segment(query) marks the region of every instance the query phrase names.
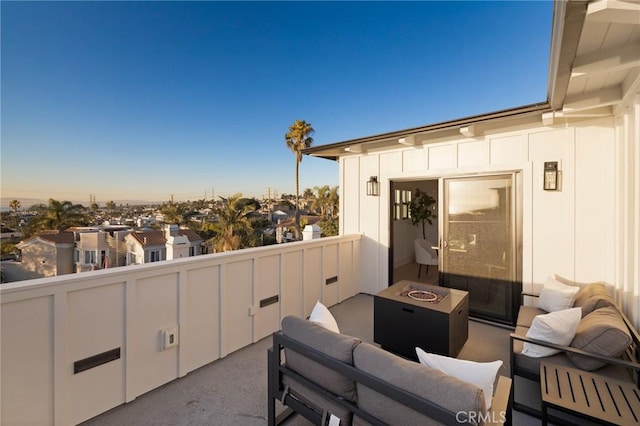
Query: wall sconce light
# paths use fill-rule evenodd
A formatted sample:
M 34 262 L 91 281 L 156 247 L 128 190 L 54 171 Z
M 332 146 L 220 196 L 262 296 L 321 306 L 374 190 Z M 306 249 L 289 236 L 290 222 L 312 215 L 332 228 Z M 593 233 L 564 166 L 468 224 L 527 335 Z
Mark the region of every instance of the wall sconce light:
M 543 190 L 558 190 L 558 162 L 544 162 L 544 177 Z
M 371 176 L 367 182 L 366 191 L 368 196 L 378 196 L 379 194 L 378 183 L 377 176 Z

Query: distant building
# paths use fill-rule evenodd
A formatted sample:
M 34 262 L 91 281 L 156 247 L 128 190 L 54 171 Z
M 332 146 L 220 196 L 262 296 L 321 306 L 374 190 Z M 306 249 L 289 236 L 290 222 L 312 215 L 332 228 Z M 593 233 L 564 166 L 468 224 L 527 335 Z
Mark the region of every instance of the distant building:
M 126 265 L 149 263 L 166 260 L 170 260 L 201 255 L 201 250 L 202 238 L 192 230 L 179 228 L 178 225 L 166 225 L 163 230 L 149 230 L 132 232 L 125 237 L 126 249 Z
M 91 227 L 75 227 L 62 231 L 45 231 L 16 245 L 21 252 L 21 262 L 3 263 L 3 274 L 6 282 L 10 282 L 96 270 L 194 256 L 202 254 L 201 245 L 203 241 L 199 235 L 190 229 L 181 229 L 176 225 L 166 225 L 163 230 L 150 230 L 134 231 L 124 225 L 108 225 Z
M 296 241 L 295 232 L 295 218 L 290 218 L 279 221 L 275 228 L 276 238 L 276 243 L 284 243 L 289 242 Z M 304 227 L 304 225 L 313 225 L 320 221 L 320 217 L 316 216 L 310 216 L 304 215 L 300 217 L 301 227 Z
M 10 281 L 14 281 L 69 274 L 74 272 L 74 250 L 75 246 L 74 233 L 66 231 L 45 231 L 16 245 L 21 252 L 20 271 L 13 271 Z

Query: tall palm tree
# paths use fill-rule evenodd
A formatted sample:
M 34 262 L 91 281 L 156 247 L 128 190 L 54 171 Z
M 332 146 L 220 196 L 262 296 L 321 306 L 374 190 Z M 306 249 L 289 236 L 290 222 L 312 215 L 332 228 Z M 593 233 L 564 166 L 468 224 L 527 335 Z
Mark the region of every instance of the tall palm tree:
M 293 124 L 289 126 L 289 132 L 285 134 L 285 139 L 286 145 L 294 154 L 296 158 L 295 168 L 296 190 L 295 222 L 297 235 L 298 239 L 300 234 L 299 211 L 299 165 L 302 160 L 302 150 L 311 146 L 313 142 L 313 138 L 310 136 L 315 132 L 310 123 L 303 120 L 298 120 L 296 119 Z
M 217 251 L 228 251 L 241 249 L 243 237 L 250 235 L 253 231 L 249 215 L 259 209 L 260 205 L 256 200 L 244 198 L 238 193 L 228 198 L 220 197 L 222 201 L 221 205 L 214 210 L 217 216 L 217 222 L 212 223 L 212 230 L 217 234 L 212 239 L 213 248 Z
M 10 200 L 9 206 L 12 212 L 13 225 L 13 229 L 17 228 L 19 223 L 17 211 L 21 206 L 20 200 L 15 199 L 11 201 Z

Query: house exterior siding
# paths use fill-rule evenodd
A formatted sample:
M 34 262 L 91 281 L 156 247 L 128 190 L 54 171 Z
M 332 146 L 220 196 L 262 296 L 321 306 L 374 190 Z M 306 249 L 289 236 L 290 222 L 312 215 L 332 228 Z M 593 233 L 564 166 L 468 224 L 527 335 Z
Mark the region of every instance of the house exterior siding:
M 461 137 L 455 140 L 431 141 L 427 144 L 359 155 L 344 156 L 340 160 L 342 199 L 351 204 L 340 210 L 343 218 L 341 233 L 363 233 L 363 256 L 368 259 L 366 268 L 362 270 L 363 291 L 374 294 L 388 285 L 389 268 L 391 181 L 431 179 L 446 177 L 519 171 L 522 179 L 523 248 L 523 281 L 525 291 L 535 284 L 542 284 L 548 275 L 558 274 L 573 280 L 614 282 L 615 224 L 614 209 L 603 206 L 614 206 L 616 181 L 614 170 L 616 135 L 613 117 L 565 126 L 536 126 L 515 130 L 499 131 L 476 138 Z M 543 166 L 544 161 L 559 161 L 562 187 L 560 191 L 546 191 L 542 190 Z M 379 176 L 380 197 L 366 196 L 365 183 L 370 176 Z

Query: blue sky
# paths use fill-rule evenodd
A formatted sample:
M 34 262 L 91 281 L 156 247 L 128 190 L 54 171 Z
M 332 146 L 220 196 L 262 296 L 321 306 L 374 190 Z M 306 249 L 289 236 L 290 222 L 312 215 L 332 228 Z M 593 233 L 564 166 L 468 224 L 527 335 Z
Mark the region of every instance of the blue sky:
M 154 201 L 198 199 L 236 193 L 261 197 L 270 189 L 279 193 L 295 193 L 295 158 L 284 142 L 284 136 L 294 119 L 304 119 L 315 127 L 315 146 L 545 101 L 552 15 L 552 3 L 547 2 L 25 2 L 1 2 L 2 93 L 1 170 L 3 198 L 72 200 L 87 205 L 91 193 L 101 205 L 110 200 L 149 200 Z M 326 184 L 338 185 L 338 163 L 304 156 L 300 171 L 300 190 Z

